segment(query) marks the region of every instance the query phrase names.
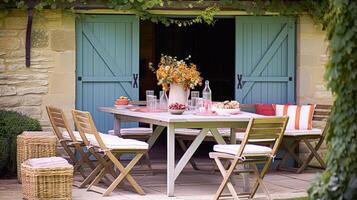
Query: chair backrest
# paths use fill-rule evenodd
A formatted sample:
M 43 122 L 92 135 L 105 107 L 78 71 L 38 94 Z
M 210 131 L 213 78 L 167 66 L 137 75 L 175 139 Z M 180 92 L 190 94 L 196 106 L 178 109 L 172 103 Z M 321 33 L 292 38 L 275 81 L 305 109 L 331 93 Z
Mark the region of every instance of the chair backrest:
M 325 105 L 317 104 L 315 108 L 314 114 L 313 115 L 313 119 L 311 120 L 316 121 L 327 121 L 330 115 L 332 107 L 332 105 Z
M 52 126 L 57 137 L 60 141 L 64 139 L 63 135 L 63 131 L 67 131 L 70 137 L 73 142 L 77 142 L 76 137 L 75 137 L 73 132 L 69 125 L 65 115 L 62 109 L 50 106 L 46 106 L 47 113 L 49 117 L 50 122 Z
M 318 124 L 321 126 L 323 126 L 323 129 L 322 136 L 325 136 L 329 127 L 329 118 L 331 113 L 332 105 L 327 105 L 317 104 L 315 108 L 315 109 L 312 120 L 314 124 Z
M 76 110 L 72 110 L 72 114 L 77 128 L 82 138 L 84 143 L 86 146 L 90 146 L 91 145 L 89 140 L 86 134 L 93 134 L 98 143 L 100 148 L 105 149 L 107 149 L 101 137 L 98 132 L 93 120 L 89 112 Z
M 248 126 L 246 130 L 245 136 L 241 143 L 241 145 L 237 155 L 240 158 L 243 154 L 244 149 L 249 140 L 267 140 L 271 141 L 272 145 L 272 151 L 271 156 L 275 156 L 282 141 L 283 137 L 286 127 L 288 121 L 288 117 L 268 117 L 264 118 L 252 118 L 249 122 Z

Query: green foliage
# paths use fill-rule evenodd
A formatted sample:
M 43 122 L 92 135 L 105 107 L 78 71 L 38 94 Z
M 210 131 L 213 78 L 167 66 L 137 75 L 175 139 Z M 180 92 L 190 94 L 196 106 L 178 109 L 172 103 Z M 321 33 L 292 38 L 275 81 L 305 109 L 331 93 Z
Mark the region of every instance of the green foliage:
M 326 71 L 325 78 L 335 97 L 334 105 L 330 121 L 331 125 L 327 139 L 328 151 L 326 162 L 327 162 L 327 168 L 309 190 L 310 199 L 357 199 L 357 1 L 353 0 L 331 0 L 329 11 L 326 15 L 327 25 L 327 38 L 329 42 L 329 60 L 326 66 Z
M 133 12 L 142 20 L 149 20 L 155 23 L 161 23 L 167 26 L 171 24 L 179 26 L 188 26 L 197 23 L 201 23 L 214 24 L 215 20 L 214 17 L 219 11 L 224 9 L 245 11 L 254 15 L 262 15 L 268 12 L 275 12 L 281 15 L 298 15 L 304 13 L 309 13 L 317 22 L 322 22 L 322 17 L 328 5 L 328 0 L 303 0 L 297 1 L 275 0 L 260 0 L 248 1 L 230 0 L 208 1 L 199 0 L 193 1 L 188 1 L 152 0 L 69 0 L 62 0 L 58 1 L 54 0 L 33 0 L 33 5 L 37 10 L 41 10 L 45 8 L 56 9 L 73 9 L 85 5 L 95 7 L 115 9 L 116 10 L 125 10 Z M 154 14 L 149 10 L 154 9 L 164 9 L 169 8 L 191 10 L 201 10 L 194 18 L 176 18 L 164 15 Z M 28 7 L 28 0 L 3 0 L 0 4 L 0 9 L 14 8 L 15 7 L 24 9 Z
M 0 110 L 0 177 L 10 177 L 16 175 L 16 137 L 24 131 L 40 131 L 41 127 L 38 120 L 32 119 L 28 117 L 12 111 L 6 111 Z

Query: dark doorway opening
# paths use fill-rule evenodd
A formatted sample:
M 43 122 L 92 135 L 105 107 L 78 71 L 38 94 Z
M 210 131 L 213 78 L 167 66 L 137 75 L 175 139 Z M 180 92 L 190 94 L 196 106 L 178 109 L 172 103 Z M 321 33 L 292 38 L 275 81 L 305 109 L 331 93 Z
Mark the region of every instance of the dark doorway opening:
M 161 24 L 156 24 L 149 22 L 141 22 L 140 29 L 140 99 L 145 100 L 145 91 L 149 89 L 154 89 L 157 95 L 161 89 L 157 84 L 156 77 L 148 68 L 148 63 L 151 62 L 156 66 L 160 59 L 161 54 L 176 56 L 181 60 L 191 54 L 191 62 L 195 63 L 202 76 L 206 80 L 210 80 L 210 86 L 212 90 L 212 98 L 216 101 L 232 100 L 235 96 L 235 22 L 234 18 L 222 18 L 217 20 L 214 25 L 201 24 L 197 24 L 187 27 L 179 27 L 174 25 L 167 27 Z M 210 145 L 204 145 L 196 155 L 203 155 L 207 156 L 207 152 L 212 149 Z M 166 137 L 164 133 L 157 142 L 156 148 L 166 144 Z M 166 151 L 166 147 L 161 147 L 159 152 Z M 202 92 L 203 86 L 194 89 Z M 157 153 L 153 153 L 156 158 Z

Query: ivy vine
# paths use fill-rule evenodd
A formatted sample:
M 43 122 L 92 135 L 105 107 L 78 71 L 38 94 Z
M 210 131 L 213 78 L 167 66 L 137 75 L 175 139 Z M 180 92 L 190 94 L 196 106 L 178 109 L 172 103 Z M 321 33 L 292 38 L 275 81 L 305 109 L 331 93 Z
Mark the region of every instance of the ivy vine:
M 326 15 L 327 27 L 327 38 L 329 42 L 329 60 L 326 66 L 325 79 L 328 82 L 328 86 L 332 91 L 335 97 L 335 101 L 330 119 L 330 127 L 329 134 L 327 138 L 328 151 L 326 159 L 327 164 L 327 168 L 309 190 L 310 199 L 332 200 L 345 199 L 357 200 L 357 0 L 331 0 L 329 9 Z
M 323 23 L 323 13 L 327 5 L 327 0 L 303 0 L 297 1 L 275 0 L 256 0 L 248 1 L 230 0 L 208 1 L 201 0 L 191 1 L 149 0 L 2 0 L 0 3 L 0 7 L 4 12 L 10 8 L 16 8 L 25 9 L 29 7 L 33 7 L 37 10 L 41 11 L 45 8 L 54 9 L 61 9 L 72 10 L 79 9 L 104 8 L 130 11 L 139 16 L 141 20 L 149 20 L 155 23 L 161 23 L 167 26 L 173 24 L 179 26 L 189 26 L 198 23 L 202 23 L 213 24 L 217 13 L 222 10 L 236 10 L 245 11 L 250 14 L 257 15 L 263 15 L 269 12 L 276 12 L 282 15 L 298 15 L 304 13 L 308 13 L 319 22 Z M 153 9 L 165 9 L 165 8 L 193 10 L 201 10 L 194 18 L 175 18 L 164 15 L 154 14 L 150 11 Z

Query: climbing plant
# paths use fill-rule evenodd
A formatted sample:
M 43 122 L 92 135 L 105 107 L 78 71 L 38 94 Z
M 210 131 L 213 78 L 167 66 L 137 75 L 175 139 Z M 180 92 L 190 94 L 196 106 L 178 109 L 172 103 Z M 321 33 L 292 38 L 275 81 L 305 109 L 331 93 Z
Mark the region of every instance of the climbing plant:
M 315 19 L 320 22 L 322 22 L 323 13 L 327 5 L 327 0 L 303 0 L 297 1 L 275 0 L 254 0 L 250 1 L 230 0 L 208 1 L 201 0 L 191 1 L 148 0 L 2 0 L 0 3 L 0 9 L 5 11 L 9 8 L 13 8 L 15 7 L 25 9 L 29 7 L 33 7 L 37 10 L 41 10 L 45 8 L 56 9 L 65 9 L 69 10 L 80 9 L 105 8 L 130 11 L 138 16 L 143 20 L 150 20 L 156 23 L 162 23 L 166 25 L 174 24 L 180 26 L 188 26 L 197 23 L 202 23 L 213 24 L 215 20 L 214 16 L 222 9 L 247 11 L 245 12 L 256 15 L 262 15 L 268 12 L 275 12 L 281 15 L 297 15 L 303 13 L 308 13 Z M 200 10 L 194 18 L 176 18 L 165 15 L 155 14 L 150 10 L 155 9 L 162 9 L 165 8 L 196 10 Z
M 325 78 L 335 97 L 335 100 L 330 120 L 330 128 L 327 140 L 328 151 L 326 159 L 327 164 L 327 168 L 309 190 L 310 199 L 325 199 L 329 200 L 346 199 L 357 199 L 357 0 L 331 0 L 329 8 L 326 15 L 327 25 L 327 38 L 329 42 L 329 60 L 326 66 Z

